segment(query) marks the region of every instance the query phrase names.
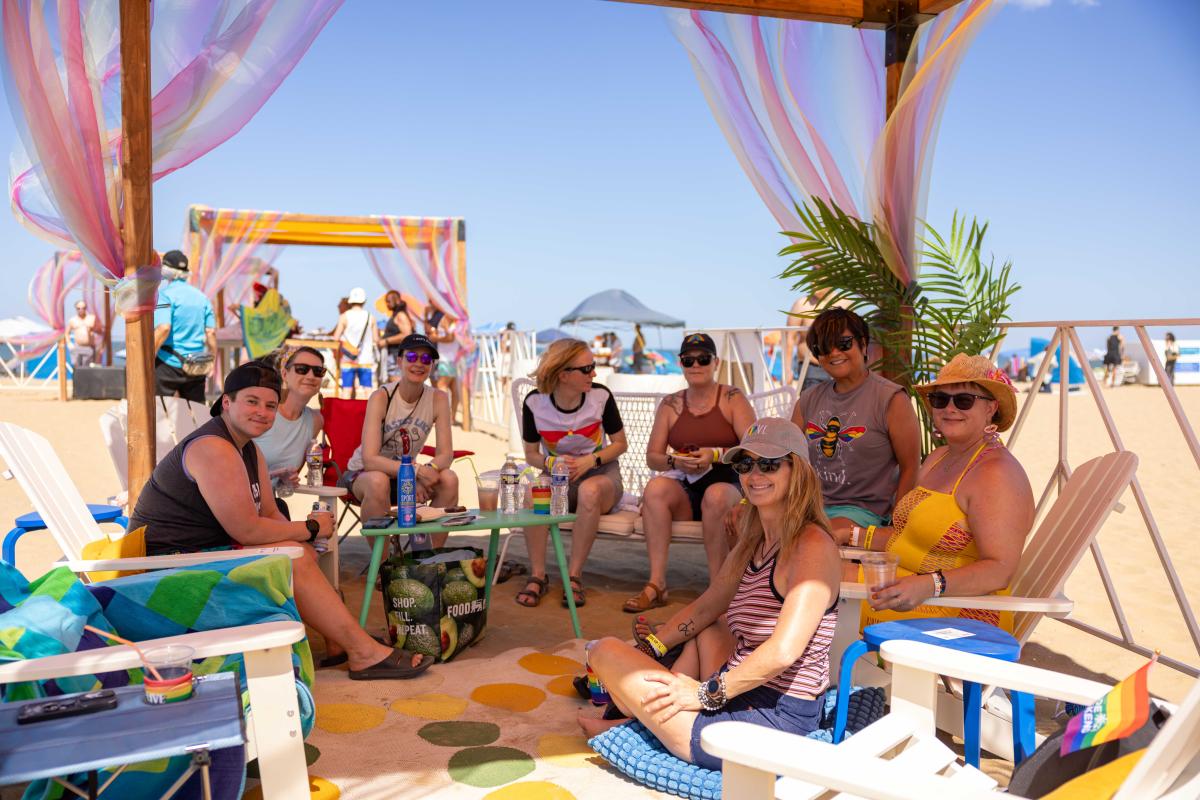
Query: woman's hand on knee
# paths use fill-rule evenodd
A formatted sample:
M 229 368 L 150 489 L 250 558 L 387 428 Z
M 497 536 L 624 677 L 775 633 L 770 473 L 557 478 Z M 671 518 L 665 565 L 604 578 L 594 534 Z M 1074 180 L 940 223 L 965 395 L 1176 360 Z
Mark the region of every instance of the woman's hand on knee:
M 699 682 L 685 674 L 657 671 L 646 675 L 644 679 L 648 685 L 648 689 L 642 698 L 643 709 L 659 723 L 664 724 L 681 711 L 701 711 L 698 693 Z

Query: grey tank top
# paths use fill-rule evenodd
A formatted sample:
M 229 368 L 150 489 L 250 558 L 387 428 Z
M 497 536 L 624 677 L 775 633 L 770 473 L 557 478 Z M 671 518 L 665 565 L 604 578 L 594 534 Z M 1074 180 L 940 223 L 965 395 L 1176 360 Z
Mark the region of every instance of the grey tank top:
M 874 373 L 869 373 L 867 378 L 858 388 L 843 394 L 836 393 L 832 379 L 811 388 L 802 394 L 799 403 L 804 412 L 803 427 L 809 443 L 809 460 L 822 484 L 823 499 L 826 505 L 852 505 L 864 508 L 880 516 L 887 516 L 893 504 L 899 473 L 898 464 L 891 444 L 887 422 L 887 408 L 894 394 L 903 391 L 902 387 Z
M 403 455 L 410 455 L 415 459 L 425 444 L 434 424 L 434 388 L 423 384 L 422 393 L 414 403 L 407 403 L 400 395 L 398 381 L 381 387 L 388 399 L 381 428 L 380 456 L 399 461 Z M 361 443 L 349 460 L 347 466 L 349 470 L 364 470 Z
M 223 420 L 219 417 L 206 423 L 185 438 L 158 464 L 141 493 L 129 524 L 129 530 L 146 525 L 145 543 L 148 555 L 199 551 L 237 544 L 223 529 L 184 464 L 184 455 L 191 442 L 207 436 L 218 436 L 236 446 Z M 251 494 L 256 506 L 261 511 L 261 484 L 266 478 L 258 475 L 258 451 L 253 441 L 247 441 L 240 452 Z

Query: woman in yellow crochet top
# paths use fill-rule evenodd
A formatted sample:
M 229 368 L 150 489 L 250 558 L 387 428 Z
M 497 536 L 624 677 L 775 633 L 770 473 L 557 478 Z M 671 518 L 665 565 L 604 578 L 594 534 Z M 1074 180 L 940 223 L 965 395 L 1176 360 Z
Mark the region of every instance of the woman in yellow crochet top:
M 927 457 L 918 475 L 917 486 L 902 497 L 895 506 L 892 527 L 849 527 L 851 545 L 900 555 L 896 582 L 871 588 L 870 607 L 863 607 L 863 626 L 897 618 L 957 616 L 989 622 L 1012 632 L 1012 613 L 922 605 L 925 600 L 943 595 L 973 596 L 1007 591 L 1034 519 L 1034 501 L 1026 472 L 997 436 L 1015 421 L 1016 395 L 1009 378 L 984 356 L 956 355 L 931 382 L 915 388 L 930 408 L 935 427 L 946 442 Z

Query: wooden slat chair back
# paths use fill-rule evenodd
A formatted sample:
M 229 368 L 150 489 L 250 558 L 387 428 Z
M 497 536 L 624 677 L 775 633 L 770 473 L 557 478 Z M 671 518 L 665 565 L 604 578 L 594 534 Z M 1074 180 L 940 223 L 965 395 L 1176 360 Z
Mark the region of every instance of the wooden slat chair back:
M 1085 463 L 1071 475 L 1061 493 L 1024 549 L 1011 588 L 1011 594 L 1016 597 L 1052 597 L 1062 594 L 1067 580 L 1098 534 L 1106 519 L 1133 478 L 1138 462 L 1137 454 L 1127 451 L 1108 453 Z M 1014 622 L 1014 635 L 1022 644 L 1027 640 L 1042 615 L 1034 613 L 1017 613 Z

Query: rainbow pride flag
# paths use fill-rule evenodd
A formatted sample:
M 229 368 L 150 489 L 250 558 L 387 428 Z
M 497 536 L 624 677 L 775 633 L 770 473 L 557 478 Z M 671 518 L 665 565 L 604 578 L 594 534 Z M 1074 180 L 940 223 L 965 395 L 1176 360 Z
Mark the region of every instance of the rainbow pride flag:
M 1148 673 L 1156 658 L 1153 658 L 1134 673 L 1113 687 L 1109 693 L 1069 720 L 1061 745 L 1060 756 L 1065 756 L 1076 751 L 1128 736 L 1145 724 L 1149 715 Z

